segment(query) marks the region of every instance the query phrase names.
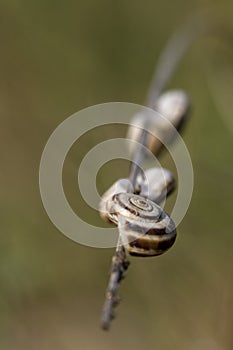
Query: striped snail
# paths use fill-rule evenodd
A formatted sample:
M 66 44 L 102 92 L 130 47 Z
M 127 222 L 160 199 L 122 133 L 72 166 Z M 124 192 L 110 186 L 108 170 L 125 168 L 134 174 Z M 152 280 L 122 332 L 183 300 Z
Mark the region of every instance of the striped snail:
M 152 168 L 145 171 L 145 178 L 139 178 L 138 182 L 141 186 L 140 196 L 132 193 L 132 185 L 128 179 L 121 179 L 114 183 L 110 188 L 103 196 L 100 205 L 100 215 L 106 220 L 114 223 L 118 226 L 123 243 L 130 255 L 141 256 L 154 256 L 159 255 L 165 252 L 174 244 L 176 236 L 175 224 L 165 211 L 158 205 L 174 187 L 174 179 L 172 175 L 168 170 L 159 168 Z M 159 177 L 160 181 L 156 181 Z
M 157 100 L 154 107 L 157 112 L 148 111 L 147 115 L 140 113 L 136 114 L 132 119 L 131 124 L 128 130 L 127 138 L 140 143 L 143 129 L 150 130 L 151 132 L 147 132 L 146 138 L 144 145 L 156 156 L 160 153 L 163 148 L 163 144 L 171 144 L 176 136 L 175 130 L 179 130 L 184 123 L 190 109 L 190 101 L 188 96 L 183 90 L 171 90 L 162 94 Z M 137 144 L 131 142 L 130 147 L 130 153 L 134 155 L 137 150 Z
M 109 220 L 113 222 L 118 226 L 122 241 L 130 255 L 145 257 L 154 256 L 162 254 L 170 248 L 174 244 L 176 237 L 176 231 L 174 222 L 162 208 L 150 200 L 141 196 L 130 193 L 118 193 L 113 196 L 112 199 L 107 202 L 107 209 Z

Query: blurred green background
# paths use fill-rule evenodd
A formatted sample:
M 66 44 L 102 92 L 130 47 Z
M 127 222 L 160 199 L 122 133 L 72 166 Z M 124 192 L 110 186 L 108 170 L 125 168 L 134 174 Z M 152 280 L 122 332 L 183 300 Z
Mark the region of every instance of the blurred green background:
M 5 350 L 50 349 L 152 349 L 167 350 L 174 349 L 223 350 L 233 349 L 233 291 L 232 176 L 233 172 L 232 157 L 233 27 L 233 4 L 231 0 L 216 1 L 200 0 L 191 1 L 177 0 L 116 1 L 98 0 L 57 1 L 1 0 L 0 5 L 0 53 L 1 177 L 0 311 L 0 348 Z M 99 321 L 113 249 L 97 249 L 85 247 L 71 241 L 61 234 L 49 220 L 41 202 L 38 183 L 38 171 L 41 154 L 47 139 L 59 123 L 78 110 L 97 103 L 116 101 L 143 103 L 158 56 L 173 32 L 194 13 L 201 14 L 216 27 L 215 33 L 201 38 L 194 43 L 183 59 L 170 83 L 171 87 L 185 88 L 192 98 L 193 106 L 192 116 L 184 133 L 184 138 L 192 158 L 195 178 L 193 197 L 188 213 L 178 228 L 178 239 L 173 249 L 162 257 L 148 259 L 132 258 L 130 268 L 120 290 L 123 300 L 117 311 L 117 317 L 108 334 L 99 328 Z M 72 147 L 65 164 L 64 183 L 67 195 L 74 208 L 81 211 L 82 215 L 101 224 L 99 220 L 81 200 L 76 189 L 76 168 L 85 152 L 102 139 L 124 136 L 125 129 L 108 128 L 94 137 L 91 133 L 83 138 L 81 147 Z M 128 163 L 120 160 L 104 165 L 98 176 L 98 187 L 101 193 L 118 177 L 127 176 Z M 160 162 L 173 170 L 174 166 L 167 155 Z M 171 207 L 175 199 L 175 194 L 169 203 Z

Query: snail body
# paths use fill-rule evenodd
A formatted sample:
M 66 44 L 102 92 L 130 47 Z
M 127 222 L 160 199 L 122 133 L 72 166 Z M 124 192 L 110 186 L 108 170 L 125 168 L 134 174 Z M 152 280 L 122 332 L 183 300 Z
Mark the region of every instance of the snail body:
M 150 200 L 141 196 L 130 193 L 119 193 L 114 195 L 112 199 L 107 202 L 107 209 L 109 220 L 118 225 L 123 243 L 130 255 L 141 256 L 146 257 L 159 255 L 165 252 L 174 244 L 176 237 L 176 230 L 174 222 L 162 208 Z

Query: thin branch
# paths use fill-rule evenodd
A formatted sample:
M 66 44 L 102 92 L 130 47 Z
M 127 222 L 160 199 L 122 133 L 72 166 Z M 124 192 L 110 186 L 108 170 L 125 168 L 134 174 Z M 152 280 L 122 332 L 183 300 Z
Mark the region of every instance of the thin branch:
M 146 145 L 147 135 L 148 133 L 145 129 L 141 131 L 140 141 L 135 151 L 134 158 L 130 165 L 129 179 L 132 184 L 135 193 L 136 191 L 136 194 L 138 190 L 137 185 L 137 178 L 141 170 L 140 166 L 141 166 L 146 156 L 145 154 L 144 147 L 142 146 Z
M 188 48 L 192 43 L 203 31 L 202 21 L 199 20 L 191 21 L 177 33 L 171 39 L 160 56 L 148 95 L 147 102 L 147 106 L 153 108 L 155 103 L 177 66 L 177 65 L 185 53 Z M 109 329 L 110 324 L 115 315 L 114 309 L 118 304 L 120 300 L 118 293 L 120 283 L 125 276 L 129 263 L 125 249 L 121 241 L 121 237 L 120 234 L 116 250 L 112 260 L 109 282 L 106 293 L 105 303 L 103 307 L 101 320 L 102 328 L 106 330 Z M 143 131 L 141 134 L 141 138 L 139 142 L 142 146 L 136 149 L 134 156 L 134 160 L 131 164 L 129 178 L 133 184 L 134 192 L 137 192 L 137 185 L 136 181 L 138 174 L 140 171 L 140 166 L 145 159 L 145 155 L 142 147 L 145 143 L 147 138 L 147 132 Z
M 126 251 L 124 247 L 121 243 L 120 236 L 119 238 L 117 248 L 113 257 L 112 260 L 109 283 L 107 288 L 104 306 L 103 307 L 101 323 L 104 330 L 108 330 L 110 325 L 111 320 L 115 317 L 114 309 L 118 304 L 120 300 L 118 293 L 119 286 L 121 281 L 124 277 L 130 263 L 127 259 Z
M 193 16 L 189 21 L 184 24 L 181 29 L 176 32 L 170 39 L 159 57 L 152 79 L 152 81 L 147 96 L 146 105 L 153 109 L 155 106 L 157 100 L 176 69 L 180 61 L 190 46 L 199 36 L 207 31 L 208 26 L 202 17 L 197 17 Z M 146 130 L 142 130 L 139 142 L 140 146 L 135 150 L 134 159 L 131 163 L 129 178 L 134 188 L 137 186 L 136 179 L 140 170 L 140 166 L 146 157 L 143 146 L 146 146 L 147 136 L 148 132 Z
M 206 33 L 209 29 L 208 24 L 206 24 L 206 19 L 199 16 L 193 16 L 171 37 L 158 59 L 158 60 L 147 96 L 146 105 L 151 108 L 154 108 L 157 99 L 162 92 L 164 88 L 169 81 L 177 67 L 180 61 L 187 51 L 193 42 L 200 36 Z

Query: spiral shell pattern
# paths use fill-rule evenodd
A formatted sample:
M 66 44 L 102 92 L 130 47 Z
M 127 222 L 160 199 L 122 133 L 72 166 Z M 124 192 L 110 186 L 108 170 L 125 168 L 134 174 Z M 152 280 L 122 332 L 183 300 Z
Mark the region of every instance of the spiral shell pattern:
M 106 205 L 109 220 L 119 226 L 123 244 L 124 244 L 131 255 L 142 256 L 152 256 L 159 255 L 165 252 L 174 244 L 176 237 L 176 231 L 174 222 L 162 208 L 150 200 L 141 196 L 130 193 L 118 193 L 113 196 L 112 200 L 108 201 L 107 206 Z

